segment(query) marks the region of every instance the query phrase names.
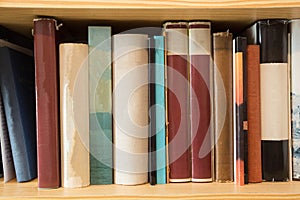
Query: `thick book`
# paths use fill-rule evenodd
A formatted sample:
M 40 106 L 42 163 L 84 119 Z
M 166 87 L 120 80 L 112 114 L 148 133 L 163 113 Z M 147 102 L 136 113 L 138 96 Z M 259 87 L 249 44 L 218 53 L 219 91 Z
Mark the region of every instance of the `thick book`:
M 247 38 L 238 36 L 233 41 L 233 81 L 234 89 L 233 87 L 234 117 L 234 136 L 235 144 L 234 142 L 235 168 L 235 180 L 236 184 L 241 185 L 248 183 L 248 166 L 247 157 L 248 159 L 247 150 L 248 150 L 247 145 L 248 124 L 247 117 L 247 56 L 246 52 L 247 48 Z
M 215 125 L 214 129 L 215 133 L 214 137 L 215 141 L 215 180 L 218 182 L 232 182 L 233 180 L 234 163 L 233 162 L 233 65 L 232 60 L 233 56 L 232 47 L 232 34 L 228 32 L 213 33 L 213 46 L 214 68 L 214 99 L 215 97 L 214 106 L 214 119 Z
M 189 116 L 188 109 L 189 100 L 188 61 L 188 22 L 168 22 L 164 24 L 164 32 L 166 39 L 166 46 L 167 82 L 167 91 L 168 129 L 168 151 L 169 155 L 168 159 L 169 169 L 169 182 L 187 182 L 191 180 L 190 165 L 190 150 L 188 116 Z
M 59 94 L 58 65 L 57 44 L 56 33 L 58 28 L 56 20 L 51 18 L 39 18 L 34 20 L 34 41 L 35 75 L 36 105 L 37 140 L 38 174 L 38 188 L 56 188 L 60 186 L 60 170 L 59 123 Z
M 34 73 L 34 63 L 32 47 L 32 41 L 26 38 L 23 38 L 17 34 L 5 29 L 1 26 L 0 31 L 0 62 L 1 66 L 0 71 L 0 83 L 8 131 L 17 181 L 22 182 L 28 181 L 36 178 L 37 174 L 36 138 L 35 109 Z
M 208 182 L 212 181 L 212 164 L 211 166 L 212 156 L 211 151 L 213 146 L 212 143 L 213 126 L 212 119 L 212 101 L 211 101 L 213 93 L 212 86 L 212 75 L 211 42 L 211 22 L 189 22 L 189 39 L 190 83 L 190 112 L 191 144 L 191 177 L 193 182 Z
M 261 152 L 261 123 L 260 90 L 260 45 L 247 45 L 247 97 L 248 127 L 248 177 L 249 183 L 257 183 L 262 182 Z
M 60 87 L 60 102 L 61 108 L 60 112 L 61 152 L 61 174 L 62 186 L 68 188 L 74 188 L 88 186 L 90 183 L 89 147 L 89 104 L 88 77 L 88 44 L 70 43 L 63 43 L 59 45 L 59 59 Z
M 114 159 L 114 184 L 133 185 L 142 184 L 148 182 L 148 97 L 148 35 L 144 34 L 118 34 L 113 36 L 113 94 L 113 121 Z
M 90 151 L 90 184 L 113 184 L 112 155 L 112 79 L 111 56 L 111 27 L 99 26 L 88 26 L 89 62 L 89 107 L 90 112 L 89 117 Z
M 288 148 L 289 128 L 289 93 L 288 56 L 288 21 L 284 19 L 272 19 L 268 20 L 260 20 L 246 30 L 244 34 L 249 36 L 248 40 L 248 44 L 256 44 L 260 45 L 260 81 L 261 103 L 261 128 L 262 150 L 262 179 L 268 181 L 287 181 L 289 177 L 289 152 Z
M 7 123 L 5 114 L 4 107 L 2 99 L 2 94 L 0 90 L 0 134 L 1 150 L 2 162 L 3 168 L 3 172 L 4 182 L 7 182 L 16 177 L 15 173 L 15 169 L 13 161 L 12 152 L 8 131 Z
M 165 115 L 166 111 L 165 100 L 165 46 L 165 40 L 164 36 L 154 36 L 155 60 L 155 102 L 156 114 L 155 118 L 156 122 L 155 124 L 156 128 L 156 180 L 157 184 L 166 184 L 167 177 L 166 176 L 166 167 L 167 163 L 166 160 L 167 157 L 166 152 L 166 120 Z

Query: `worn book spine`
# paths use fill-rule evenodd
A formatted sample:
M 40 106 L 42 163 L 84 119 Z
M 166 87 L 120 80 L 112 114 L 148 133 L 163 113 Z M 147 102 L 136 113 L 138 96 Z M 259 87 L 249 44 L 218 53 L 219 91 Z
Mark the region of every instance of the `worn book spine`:
M 34 39 L 35 75 L 36 105 L 37 139 L 38 173 L 38 188 L 56 188 L 60 186 L 60 180 L 59 131 L 59 96 L 58 75 L 56 35 L 57 27 L 57 21 L 51 18 L 39 18 L 34 20 Z
M 193 182 L 208 182 L 212 181 L 211 151 L 212 145 L 211 136 L 212 138 L 212 105 L 211 98 L 213 94 L 211 87 L 212 74 L 211 53 L 211 22 L 189 22 L 189 37 L 190 83 L 191 87 L 190 92 L 190 116 L 191 138 L 191 176 Z
M 59 47 L 59 55 L 60 91 L 60 100 L 61 110 L 60 114 L 61 142 L 61 174 L 62 186 L 68 188 L 72 188 L 88 186 L 90 183 L 89 146 L 89 120 L 88 83 L 88 45 L 84 44 L 68 43 L 62 43 Z
M 260 90 L 260 45 L 247 45 L 247 77 L 248 83 L 247 88 L 248 100 L 247 104 L 248 118 L 248 175 L 249 183 L 257 183 L 262 182 L 261 154 L 261 123 Z
M 228 32 L 213 33 L 214 76 L 214 94 L 215 102 L 214 100 L 215 134 L 215 180 L 218 182 L 233 182 L 233 85 L 232 56 L 232 34 Z
M 156 124 L 156 170 L 157 170 L 156 174 L 156 178 L 157 184 L 166 184 L 166 164 L 167 166 L 166 157 L 166 129 L 165 127 L 166 125 L 165 112 L 166 114 L 165 99 L 165 47 L 164 36 L 154 36 L 155 54 L 155 95 L 156 115 L 155 119 L 156 121 L 155 126 Z
M 142 34 L 119 34 L 113 36 L 113 113 L 114 119 L 113 123 L 114 153 L 114 184 L 130 185 L 134 185 L 146 183 L 148 180 L 148 35 Z
M 188 23 L 184 22 L 168 22 L 164 24 L 164 30 L 166 37 L 167 70 L 167 84 L 168 90 L 167 94 L 168 116 L 168 135 L 169 171 L 169 182 L 187 182 L 191 180 L 190 165 L 190 150 L 188 118 L 189 93 L 188 68 Z
M 89 57 L 89 108 L 90 112 L 89 116 L 90 152 L 90 180 L 91 184 L 113 184 L 112 155 L 112 79 L 111 56 L 111 27 L 89 26 L 88 29 Z

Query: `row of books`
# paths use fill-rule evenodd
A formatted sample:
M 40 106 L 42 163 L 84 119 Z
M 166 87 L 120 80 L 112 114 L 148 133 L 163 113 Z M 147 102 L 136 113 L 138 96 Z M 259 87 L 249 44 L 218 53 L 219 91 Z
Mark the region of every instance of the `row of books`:
M 234 38 L 230 32 L 211 33 L 211 23 L 205 21 L 183 22 L 168 22 L 164 24 L 162 33 L 146 34 L 148 30 L 112 35 L 110 27 L 88 26 L 88 43 L 64 43 L 64 36 L 56 20 L 51 18 L 34 19 L 33 40 L 25 38 L 3 27 L 0 30 L 0 46 L 1 123 L 0 136 L 4 181 L 6 182 L 16 177 L 18 182 L 28 181 L 38 177 L 38 188 L 81 187 L 91 184 L 116 184 L 133 185 L 146 183 L 155 184 L 164 184 L 168 182 L 234 182 L 240 185 L 265 181 L 285 181 L 299 178 L 300 166 L 298 137 L 300 126 L 297 80 L 300 75 L 297 68 L 298 35 L 300 34 L 300 20 L 294 20 L 289 24 L 287 20 L 260 20 Z M 291 38 L 289 43 L 288 30 L 289 26 Z M 288 50 L 292 61 L 288 62 Z

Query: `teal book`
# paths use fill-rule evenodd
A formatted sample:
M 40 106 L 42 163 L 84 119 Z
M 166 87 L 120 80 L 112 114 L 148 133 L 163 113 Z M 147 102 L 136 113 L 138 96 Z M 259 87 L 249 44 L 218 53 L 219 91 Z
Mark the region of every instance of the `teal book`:
M 166 144 L 165 113 L 165 67 L 164 62 L 165 64 L 164 53 L 164 36 L 154 36 L 155 50 L 155 93 L 156 115 L 156 155 L 157 163 L 156 161 L 157 174 L 156 172 L 157 180 L 157 184 L 166 184 Z
M 98 184 L 112 184 L 113 180 L 112 161 L 112 93 L 111 46 L 111 27 L 95 26 L 88 26 L 88 33 L 89 55 L 89 94 L 90 100 L 89 121 L 90 125 L 89 129 L 90 139 L 90 183 L 95 185 Z

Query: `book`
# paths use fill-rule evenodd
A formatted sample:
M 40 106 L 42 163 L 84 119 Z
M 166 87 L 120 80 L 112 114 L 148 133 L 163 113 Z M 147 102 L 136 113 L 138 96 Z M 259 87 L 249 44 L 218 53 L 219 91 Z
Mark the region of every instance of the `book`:
M 246 52 L 247 48 L 247 38 L 238 36 L 233 41 L 233 82 L 234 86 L 233 90 L 234 112 L 234 134 L 235 142 L 234 147 L 235 161 L 235 180 L 236 184 L 241 185 L 248 183 L 248 150 L 247 145 L 248 135 L 247 131 L 248 127 L 247 114 L 247 56 Z
M 261 104 L 261 118 L 262 160 L 262 178 L 266 181 L 287 181 L 289 176 L 289 152 L 288 148 L 289 126 L 289 113 L 288 109 L 289 105 L 289 97 L 288 60 L 288 24 L 286 19 L 271 19 L 258 21 L 245 31 L 245 35 L 249 35 L 248 44 L 256 44 L 260 45 L 260 82 Z
M 213 93 L 212 86 L 211 37 L 211 22 L 189 22 L 189 39 L 190 83 L 191 86 L 190 91 L 190 116 L 191 138 L 191 176 L 193 182 L 208 182 L 212 181 L 212 167 L 211 163 L 212 159 L 211 151 L 213 146 L 212 141 L 213 128 L 212 115 L 212 101 L 211 101 Z
M 215 180 L 218 182 L 233 182 L 233 113 L 233 68 L 232 57 L 233 59 L 232 50 L 232 34 L 228 32 L 219 32 L 213 34 L 213 46 L 214 68 L 214 99 L 215 97 L 214 106 L 214 116 L 215 128 L 214 126 L 215 134 L 214 136 L 215 140 Z
M 3 169 L 3 173 L 4 181 L 5 183 L 16 177 L 15 173 L 15 169 L 13 161 L 12 152 L 8 132 L 7 123 L 5 115 L 4 107 L 2 99 L 2 94 L 0 90 L 0 134 L 1 150 Z
M 260 45 L 247 45 L 247 82 L 248 80 L 247 89 L 247 95 L 248 100 L 247 104 L 248 118 L 248 175 L 249 183 L 257 183 L 262 182 L 261 154 L 261 123 L 260 90 Z
M 114 183 L 124 185 L 133 185 L 142 184 L 148 182 L 148 35 L 144 34 L 118 34 L 113 36 L 113 94 L 113 124 L 114 152 L 113 157 L 114 161 Z
M 165 46 L 165 40 L 164 36 L 154 36 L 155 54 L 155 92 L 156 118 L 155 116 L 156 124 L 155 122 L 156 128 L 156 178 L 157 184 L 166 184 L 167 177 L 166 176 L 167 172 L 166 165 L 167 167 L 166 157 L 167 159 L 166 150 L 167 152 L 166 145 L 166 120 L 165 115 L 166 111 L 165 100 Z
M 99 26 L 89 26 L 88 29 L 89 59 L 89 99 L 90 113 L 89 117 L 90 145 L 90 184 L 113 184 L 112 155 L 112 148 L 113 150 L 112 141 L 112 79 L 111 56 L 111 27 Z
M 60 114 L 61 142 L 61 174 L 62 186 L 68 188 L 72 188 L 88 186 L 90 183 L 89 147 L 89 91 L 87 90 L 89 81 L 88 74 L 88 44 L 70 43 L 63 43 L 59 45 L 59 59 L 60 87 L 60 100 L 61 110 Z
M 38 188 L 56 188 L 60 186 L 60 168 L 59 125 L 59 88 L 58 69 L 57 40 L 56 36 L 58 27 L 57 21 L 52 18 L 38 18 L 34 20 L 34 47 L 35 69 L 35 79 L 36 101 L 37 144 L 38 170 Z
M 166 46 L 167 82 L 167 100 L 168 120 L 167 124 L 168 134 L 168 151 L 169 155 L 168 159 L 169 169 L 169 182 L 187 182 L 191 180 L 190 165 L 190 148 L 188 118 L 189 85 L 188 76 L 188 22 L 166 22 L 164 25 L 164 30 Z
M 1 26 L 0 35 L 0 62 L 1 66 L 0 71 L 0 84 L 9 137 L 17 181 L 22 182 L 29 181 L 37 177 L 37 170 L 36 166 L 37 160 L 36 153 L 35 104 L 34 81 L 34 62 L 32 48 L 32 40 L 23 37 Z M 3 142 L 3 148 L 7 147 Z

